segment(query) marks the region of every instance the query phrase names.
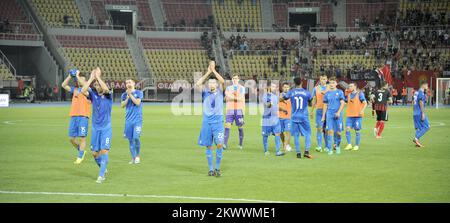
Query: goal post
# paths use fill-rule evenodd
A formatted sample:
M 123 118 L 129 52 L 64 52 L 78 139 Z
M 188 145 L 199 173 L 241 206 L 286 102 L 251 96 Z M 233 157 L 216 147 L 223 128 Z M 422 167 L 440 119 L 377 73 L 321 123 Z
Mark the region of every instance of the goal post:
M 436 88 L 435 86 L 436 92 L 436 100 L 435 107 L 437 108 L 450 105 L 450 78 L 436 78 Z

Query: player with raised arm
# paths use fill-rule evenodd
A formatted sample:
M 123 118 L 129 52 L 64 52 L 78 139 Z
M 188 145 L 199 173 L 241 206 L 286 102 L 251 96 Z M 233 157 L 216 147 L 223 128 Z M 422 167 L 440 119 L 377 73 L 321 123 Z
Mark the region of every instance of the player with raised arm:
M 279 104 L 279 114 L 281 129 L 281 133 L 280 135 L 284 150 L 288 152 L 292 150 L 291 145 L 290 147 L 291 129 L 291 115 L 292 111 L 291 107 L 291 103 L 289 99 L 285 100 L 280 100 L 278 106 Z M 287 83 L 283 83 L 282 88 L 282 94 L 281 92 L 282 97 L 288 93 L 290 89 L 289 83 L 285 82 Z
M 92 72 L 87 84 L 83 87 L 82 92 L 88 92 L 88 94 L 91 99 L 93 108 L 92 117 L 92 127 L 91 148 L 95 161 L 100 168 L 98 177 L 96 183 L 102 183 L 106 180 L 105 175 L 107 171 L 107 166 L 109 159 L 109 151 L 111 147 L 112 132 L 111 119 L 111 114 L 113 99 L 111 92 L 106 84 L 101 78 L 101 72 L 100 68 L 96 68 Z M 94 90 L 88 87 L 92 82 L 94 86 Z
M 321 152 L 322 152 L 322 138 L 324 138 L 325 144 L 325 152 L 328 152 L 329 148 L 326 147 L 327 144 L 326 139 L 327 141 L 326 133 L 324 130 L 324 122 L 322 121 L 323 109 L 323 98 L 325 94 L 327 91 L 327 84 L 328 78 L 325 74 L 321 74 L 320 77 L 319 81 L 319 85 L 314 87 L 312 93 L 312 103 L 310 115 L 312 119 L 314 115 L 314 111 L 316 108 L 315 116 L 316 114 L 315 121 L 317 132 L 316 136 L 317 144 L 316 151 Z
M 140 147 L 141 149 L 140 137 L 142 130 L 142 104 L 143 92 L 135 89 L 135 80 L 131 79 L 127 79 L 126 84 L 127 90 L 121 96 L 121 107 L 126 108 L 125 119 L 124 137 L 128 139 L 129 143 L 129 147 L 132 159 L 129 163 L 132 164 L 136 164 L 140 163 Z
M 333 154 L 332 144 L 332 138 L 334 135 L 334 142 L 336 145 L 336 154 L 340 154 L 340 150 L 341 134 L 343 128 L 342 121 L 342 113 L 345 103 L 344 93 L 340 90 L 336 88 L 337 84 L 337 81 L 335 77 L 331 77 L 329 81 L 329 91 L 325 95 L 323 100 L 324 104 L 323 110 L 322 121 L 326 120 L 327 140 L 327 148 L 330 148 L 328 152 L 329 156 Z
M 278 85 L 274 83 L 271 83 L 267 90 L 263 95 L 263 102 L 264 112 L 262 118 L 262 132 L 264 152 L 266 156 L 270 154 L 268 150 L 268 138 L 271 134 L 275 136 L 276 156 L 282 156 L 285 154 L 280 151 L 281 144 L 281 140 L 280 136 L 281 132 L 281 127 L 279 117 L 279 113 L 278 104 L 279 100 L 278 91 Z
M 367 106 L 367 102 L 364 95 L 363 91 L 358 91 L 356 83 L 349 83 L 349 92 L 346 98 L 347 108 L 346 129 L 346 133 L 347 145 L 344 150 L 351 150 L 358 151 L 361 139 L 361 133 L 360 131 L 362 127 L 362 119 L 364 115 L 364 112 Z M 351 138 L 351 131 L 353 128 L 355 131 L 355 142 L 354 147 L 352 147 Z
M 312 157 L 309 152 L 311 144 L 311 130 L 308 112 L 308 105 L 311 101 L 311 96 L 310 92 L 302 88 L 302 82 L 301 78 L 297 77 L 294 80 L 295 87 L 282 97 L 281 100 L 285 100 L 289 99 L 291 104 L 291 133 L 294 138 L 296 152 L 297 154 L 297 158 L 301 158 L 300 139 L 299 140 L 300 135 L 305 137 L 305 148 L 304 157 L 311 159 Z
M 88 94 L 82 93 L 82 87 L 86 85 L 86 80 L 84 76 L 80 74 L 79 70 L 73 69 L 69 71 L 69 74 L 62 84 L 62 87 L 68 92 L 73 93 L 70 112 L 70 118 L 69 133 L 70 141 L 74 147 L 78 150 L 78 155 L 74 163 L 79 164 L 83 161 L 86 153 L 85 151 L 86 145 L 86 138 L 88 134 L 89 115 L 90 115 L 91 102 L 88 97 Z M 73 77 L 76 82 L 78 87 L 69 86 L 68 84 Z
M 373 93 L 372 98 L 374 102 L 374 108 L 376 113 L 377 119 L 376 125 L 374 129 L 374 134 L 378 140 L 379 139 L 382 138 L 381 135 L 383 131 L 385 126 L 385 122 L 388 121 L 388 103 L 392 103 L 392 96 L 388 88 L 388 84 L 387 82 L 383 82 L 382 84 L 381 82 L 381 88 L 377 90 Z
M 206 153 L 209 169 L 208 176 L 221 176 L 220 168 L 223 151 L 224 132 L 223 117 L 223 92 L 222 92 L 224 80 L 221 76 L 215 69 L 215 62 L 211 61 L 208 67 L 208 71 L 196 82 L 195 89 L 202 92 L 203 116 L 202 125 L 199 138 L 198 139 L 198 145 L 206 147 Z M 216 146 L 216 164 L 214 169 L 212 156 L 213 142 Z M 204 86 L 205 81 L 208 81 L 208 87 Z M 211 73 L 214 73 L 213 77 L 209 77 Z
M 416 147 L 423 147 L 419 140 L 430 128 L 429 122 L 427 117 L 425 113 L 425 108 L 426 98 L 425 93 L 428 89 L 428 84 L 426 80 L 424 80 L 420 82 L 420 86 L 419 90 L 414 93 L 413 100 L 413 117 L 415 130 L 416 132 L 413 141 L 416 145 Z
M 236 126 L 238 127 L 239 135 L 239 146 L 238 144 L 239 149 L 242 149 L 244 136 L 244 132 L 243 128 L 244 122 L 244 117 L 245 95 L 245 87 L 239 84 L 239 75 L 235 74 L 232 78 L 232 85 L 227 87 L 225 92 L 226 108 L 225 134 L 225 135 L 223 148 L 227 150 L 228 144 L 228 140 L 229 138 L 231 125 L 235 122 Z

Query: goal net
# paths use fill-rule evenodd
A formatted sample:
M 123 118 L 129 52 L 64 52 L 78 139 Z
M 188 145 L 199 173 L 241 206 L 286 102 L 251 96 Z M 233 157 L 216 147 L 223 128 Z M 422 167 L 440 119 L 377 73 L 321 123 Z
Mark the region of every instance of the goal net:
M 437 78 L 436 81 L 436 102 L 435 104 L 436 108 L 437 108 L 450 105 L 450 78 Z

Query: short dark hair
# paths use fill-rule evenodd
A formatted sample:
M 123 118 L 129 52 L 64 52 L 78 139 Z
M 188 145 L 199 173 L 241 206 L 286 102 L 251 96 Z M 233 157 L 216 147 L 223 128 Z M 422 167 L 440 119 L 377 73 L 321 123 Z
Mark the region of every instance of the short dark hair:
M 302 79 L 299 77 L 295 77 L 294 80 L 295 85 L 298 86 L 302 84 Z
M 284 82 L 282 85 L 282 86 L 287 85 L 289 86 L 290 84 L 288 82 Z
M 331 76 L 328 81 L 337 81 L 337 78 L 335 76 Z
M 319 78 L 320 77 L 327 77 L 328 78 L 327 74 L 324 73 L 320 74 Z
M 426 80 L 421 80 L 420 82 L 420 86 L 425 85 L 423 84 L 428 84 L 428 81 Z

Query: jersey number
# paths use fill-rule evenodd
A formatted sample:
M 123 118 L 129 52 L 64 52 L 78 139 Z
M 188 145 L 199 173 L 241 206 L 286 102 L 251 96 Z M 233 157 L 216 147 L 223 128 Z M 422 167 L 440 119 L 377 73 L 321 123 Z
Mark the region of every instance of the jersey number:
M 294 97 L 294 98 L 296 102 L 296 110 L 303 109 L 303 98 L 301 97 Z
M 382 102 L 383 98 L 383 94 L 381 93 L 379 93 L 378 96 L 378 102 Z

